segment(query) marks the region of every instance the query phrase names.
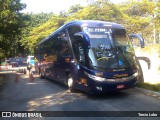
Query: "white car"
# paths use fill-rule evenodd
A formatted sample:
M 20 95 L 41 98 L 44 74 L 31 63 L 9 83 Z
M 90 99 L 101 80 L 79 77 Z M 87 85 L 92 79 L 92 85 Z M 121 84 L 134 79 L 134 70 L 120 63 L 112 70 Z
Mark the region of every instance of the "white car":
M 27 59 L 27 64 L 30 65 L 34 66 L 34 56 L 28 56 Z

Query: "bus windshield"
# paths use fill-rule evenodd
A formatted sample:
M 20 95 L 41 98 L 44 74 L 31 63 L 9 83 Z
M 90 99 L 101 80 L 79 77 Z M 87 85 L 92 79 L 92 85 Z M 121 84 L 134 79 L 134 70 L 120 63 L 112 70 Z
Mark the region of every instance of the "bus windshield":
M 128 35 L 127 37 L 125 29 L 112 29 L 104 28 L 88 27 L 84 27 L 83 30 L 89 37 L 90 39 L 90 48 L 88 52 L 88 55 L 89 63 L 91 67 L 109 69 L 117 69 L 126 68 L 134 65 L 135 64 L 135 60 L 134 51 L 132 45 L 129 40 Z

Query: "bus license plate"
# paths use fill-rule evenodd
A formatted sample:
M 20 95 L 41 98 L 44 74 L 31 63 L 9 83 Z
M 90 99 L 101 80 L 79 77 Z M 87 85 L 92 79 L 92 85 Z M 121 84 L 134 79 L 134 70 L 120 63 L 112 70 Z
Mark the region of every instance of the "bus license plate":
M 122 85 L 117 85 L 117 89 L 121 89 L 125 87 L 125 85 L 121 84 Z

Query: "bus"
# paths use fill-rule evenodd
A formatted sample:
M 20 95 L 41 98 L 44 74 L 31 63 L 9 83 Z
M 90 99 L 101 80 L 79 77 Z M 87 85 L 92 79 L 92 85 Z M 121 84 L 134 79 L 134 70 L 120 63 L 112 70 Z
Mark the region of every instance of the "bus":
M 59 82 L 64 84 L 68 86 L 70 91 L 72 92 L 76 90 L 84 91 L 84 92 L 92 94 L 98 94 L 130 88 L 134 87 L 139 80 L 143 75 L 139 62 L 135 54 L 131 41 L 132 37 L 136 38 L 140 41 L 141 47 L 144 47 L 144 40 L 141 35 L 137 34 L 127 34 L 126 29 L 122 25 L 112 22 L 101 21 L 95 20 L 81 20 L 77 21 L 72 21 L 63 25 L 43 40 L 39 42 L 35 50 L 35 57 L 36 61 L 35 66 L 41 78 L 48 78 Z

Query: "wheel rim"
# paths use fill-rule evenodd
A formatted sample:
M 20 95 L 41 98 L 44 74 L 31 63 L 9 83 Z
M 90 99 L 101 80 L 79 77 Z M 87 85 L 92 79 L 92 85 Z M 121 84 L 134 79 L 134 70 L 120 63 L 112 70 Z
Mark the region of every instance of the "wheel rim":
M 70 76 L 68 79 L 68 86 L 70 89 L 73 85 L 73 80 Z

